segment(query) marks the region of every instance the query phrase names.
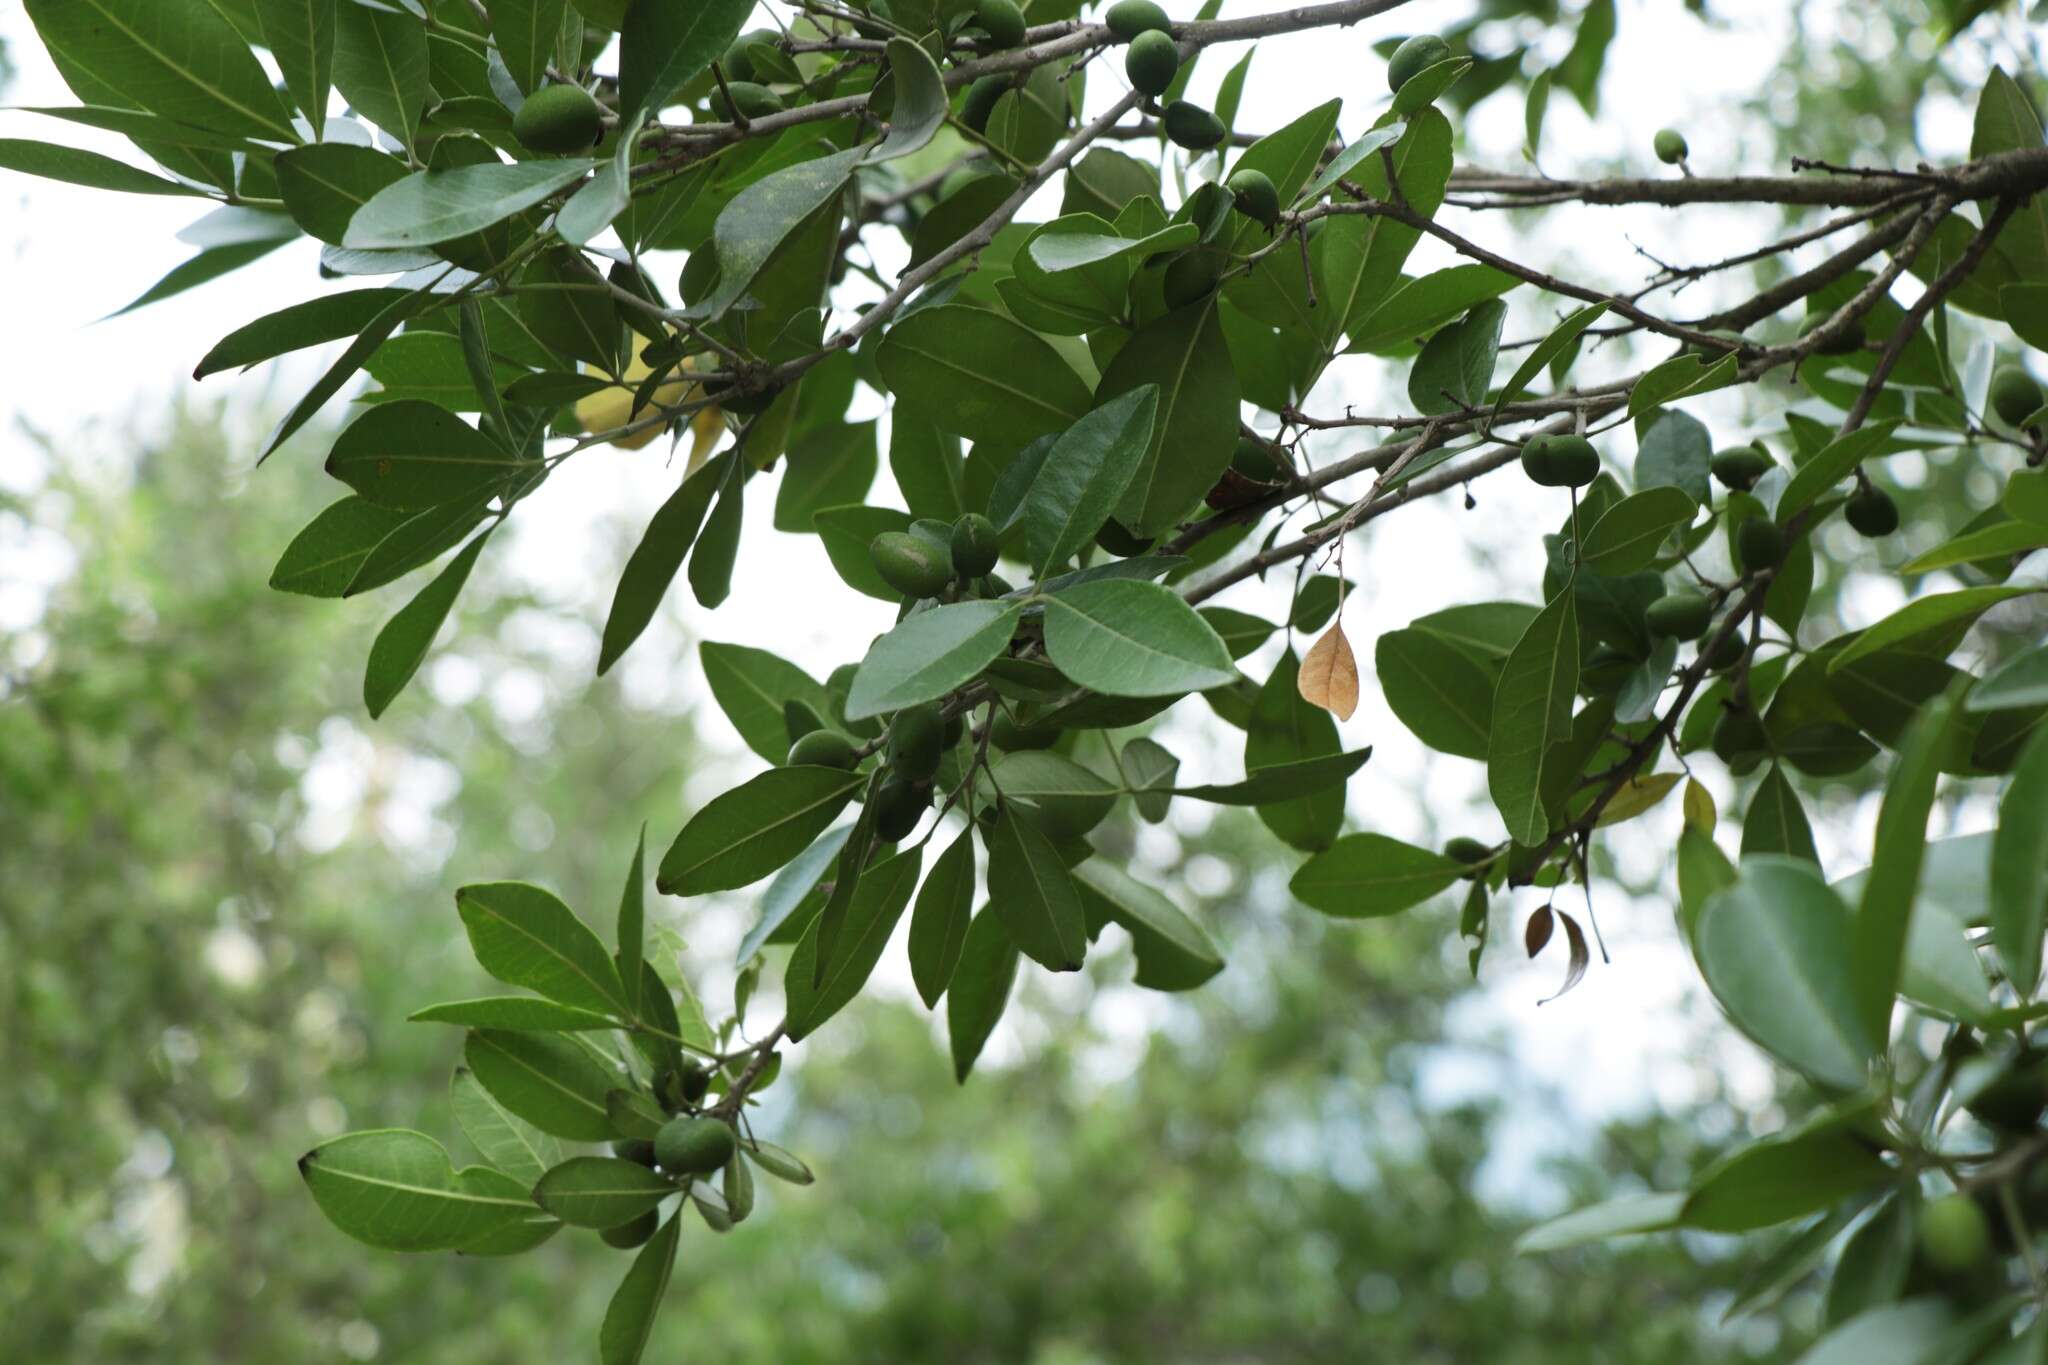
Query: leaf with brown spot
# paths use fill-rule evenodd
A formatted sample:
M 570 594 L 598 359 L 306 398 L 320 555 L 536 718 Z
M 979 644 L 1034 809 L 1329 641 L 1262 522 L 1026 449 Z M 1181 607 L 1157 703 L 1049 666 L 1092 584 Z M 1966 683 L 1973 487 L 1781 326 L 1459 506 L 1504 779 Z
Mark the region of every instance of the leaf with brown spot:
M 1335 622 L 1311 648 L 1300 666 L 1297 685 L 1302 698 L 1344 720 L 1349 720 L 1356 710 L 1359 694 L 1359 677 L 1355 656 L 1340 622 Z

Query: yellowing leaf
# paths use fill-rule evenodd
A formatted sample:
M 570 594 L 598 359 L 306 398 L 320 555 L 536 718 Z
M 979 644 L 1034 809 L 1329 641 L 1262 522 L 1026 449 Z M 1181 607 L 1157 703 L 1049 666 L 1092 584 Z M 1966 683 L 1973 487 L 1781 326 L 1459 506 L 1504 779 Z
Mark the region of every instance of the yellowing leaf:
M 1684 822 L 1689 827 L 1711 836 L 1717 824 L 1717 807 L 1711 795 L 1696 779 L 1688 779 L 1682 798 Z
M 1340 622 L 1335 622 L 1310 649 L 1300 668 L 1297 685 L 1303 699 L 1331 713 L 1341 720 L 1348 720 L 1356 710 L 1359 694 L 1359 676 L 1354 654 Z

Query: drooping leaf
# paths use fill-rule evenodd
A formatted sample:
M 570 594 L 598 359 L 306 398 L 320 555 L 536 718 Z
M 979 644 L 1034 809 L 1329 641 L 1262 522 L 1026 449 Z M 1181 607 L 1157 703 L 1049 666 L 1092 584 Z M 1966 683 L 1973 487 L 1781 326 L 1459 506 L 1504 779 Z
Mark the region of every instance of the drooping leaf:
M 849 721 L 874 717 L 945 696 L 978 676 L 988 664 L 1007 649 L 1022 611 L 1021 603 L 997 601 L 964 601 L 912 615 L 874 643 L 855 674 L 845 707 Z
M 1359 680 L 1356 659 L 1340 622 L 1336 622 L 1316 641 L 1302 661 L 1297 686 L 1303 699 L 1342 720 L 1349 720 L 1358 706 Z
M 645 631 L 698 535 L 713 496 L 726 473 L 728 457 L 718 457 L 691 473 L 656 512 L 622 573 L 604 629 L 597 670 L 603 676 Z M 776 718 L 778 732 L 780 719 L 778 706 Z M 780 752 L 763 757 L 780 758 Z
M 377 505 L 403 510 L 423 509 L 479 497 L 529 469 L 530 465 L 438 405 L 420 400 L 404 400 L 375 406 L 350 425 L 336 441 L 328 457 L 326 471 Z
M 936 1008 L 939 998 L 944 994 L 960 960 L 970 920 L 975 883 L 975 855 L 972 830 L 964 830 L 934 863 L 918 894 L 909 934 L 909 959 L 915 985 L 927 1008 Z
M 0 168 L 100 190 L 172 197 L 204 195 L 199 189 L 146 172 L 99 153 L 44 142 L 20 139 L 0 139 Z
M 1464 319 L 1441 328 L 1422 349 L 1411 370 L 1408 387 L 1409 398 L 1417 411 L 1426 415 L 1468 411 L 1483 406 L 1490 387 L 1507 306 L 1494 299 L 1475 306 Z
M 1342 749 L 1332 717 L 1299 697 L 1297 658 L 1290 652 L 1282 656 L 1260 690 L 1246 728 L 1245 765 L 1253 780 L 1262 769 L 1341 754 Z M 1335 838 L 1343 822 L 1344 796 L 1341 787 L 1333 785 L 1317 792 L 1261 803 L 1256 808 L 1262 822 L 1291 847 L 1312 853 L 1327 848 Z
M 603 1014 L 625 1011 L 625 995 L 616 967 L 597 936 L 560 899 L 541 888 L 518 882 L 470 884 L 457 891 L 456 904 L 479 965 L 499 980 L 531 990 L 566 1005 Z
M 773 769 L 712 800 L 687 822 L 662 860 L 656 886 L 666 894 L 690 895 L 745 886 L 774 872 L 804 850 L 829 825 L 864 780 L 861 775 L 827 768 L 801 766 Z
M 831 708 L 824 688 L 797 666 L 768 651 L 745 646 L 707 641 L 698 646 L 698 656 L 713 696 L 741 739 L 763 759 L 778 764 L 786 758 L 791 741 L 785 722 L 785 706 L 793 701 L 802 703 L 822 718 L 830 715 Z
M 922 851 L 914 847 L 866 870 L 852 896 L 821 975 L 818 962 L 819 924 L 814 922 L 790 957 L 784 980 L 789 1036 L 794 1042 L 808 1036 L 857 996 L 874 969 L 917 884 Z
M 1104 695 L 1133 697 L 1166 696 L 1230 684 L 1238 676 L 1224 645 L 1211 627 L 1173 591 L 1155 583 L 1109 579 L 1074 585 L 1045 600 L 1045 647 L 1052 662 L 1072 681 Z
M 533 1189 L 533 1199 L 569 1226 L 599 1229 L 617 1227 L 650 1210 L 676 1190 L 674 1182 L 639 1162 L 613 1157 L 575 1156 L 547 1171 Z
M 366 664 L 363 691 L 365 706 L 373 719 L 379 717 L 413 677 L 445 621 L 489 536 L 488 531 L 472 539 L 450 563 L 386 624 L 373 643 Z
M 2042 730 L 2029 740 L 2013 773 L 2012 781 L 2000 802 L 1998 823 L 1992 842 L 1989 909 L 1992 941 L 2020 998 L 2031 999 L 2040 980 L 2044 924 L 2048 924 L 2048 730 Z
M 1569 732 L 1580 661 L 1578 624 L 1573 593 L 1568 589 L 1558 594 L 1530 624 L 1507 660 L 1495 692 L 1487 753 L 1488 787 L 1510 833 L 1520 844 L 1537 845 L 1549 834 L 1550 822 L 1540 795 L 1544 755 Z
M 287 90 L 312 128 L 316 140 L 324 134 L 327 100 L 332 81 L 336 42 L 338 0 L 254 0 L 263 40 L 278 64 Z
M 427 29 L 417 16 L 388 8 L 375 8 L 357 3 L 344 3 L 338 7 L 333 82 L 350 104 L 399 142 L 408 147 L 414 144 L 426 106 L 433 97 Z
M 343 1232 L 371 1246 L 396 1251 L 452 1250 L 532 1213 L 531 1202 L 507 1191 L 489 1168 L 475 1167 L 455 1170 L 443 1146 L 423 1134 L 406 1130 L 375 1130 L 348 1134 L 322 1142 L 298 1160 L 300 1174 L 324 1214 Z
M 1087 547 L 1114 510 L 1151 445 L 1158 407 L 1158 389 L 1146 384 L 1106 402 L 1061 434 L 1048 450 L 1023 500 L 1022 511 L 1028 548 L 1041 579 Z
M 1926 843 L 1926 827 L 1959 693 L 1952 691 L 1928 704 L 1908 731 L 1888 778 L 1873 840 L 1873 864 L 1856 914 L 1851 967 L 1865 1036 L 1887 1039 L 1894 1002 L 1904 968 Z
M 1124 490 L 1114 515 L 1136 536 L 1147 539 L 1168 530 L 1217 482 L 1236 448 L 1240 385 L 1213 299 L 1178 309 L 1140 328 L 1117 353 L 1104 373 L 1096 395 L 1101 402 L 1149 386 L 1157 388 L 1158 406 L 1150 444 Z
M 893 84 L 894 102 L 890 114 L 888 135 L 868 155 L 869 162 L 879 162 L 912 155 L 928 145 L 945 120 L 948 110 L 948 96 L 937 66 L 921 45 L 906 38 L 890 38 L 885 51 Z
M 948 991 L 947 1006 L 949 1042 L 957 1081 L 964 1083 L 1006 1007 L 1021 956 L 1001 918 L 986 906 L 971 920 Z
M 1322 913 L 1342 918 L 1375 917 L 1397 913 L 1420 903 L 1450 886 L 1468 870 L 1462 862 L 1376 833 L 1346 835 L 1302 865 L 1289 884 L 1294 897 Z
M 994 823 L 988 828 L 990 905 L 1019 950 L 1053 972 L 1079 970 L 1086 950 L 1086 925 L 1078 891 L 1060 854 L 1036 823 L 1007 803 L 999 806 Z
M 652 1330 L 653 1321 L 671 1275 L 679 1238 L 681 1213 L 679 1208 L 641 1249 L 609 1303 L 600 1329 L 599 1340 L 601 1365 L 639 1365 Z
M 1496 678 L 1466 653 L 1433 632 L 1412 627 L 1383 634 L 1375 644 L 1376 675 L 1390 709 L 1403 724 L 1428 746 L 1441 752 L 1483 761 L 1487 756 Z
M 1211 980 L 1226 964 L 1207 932 L 1160 891 L 1137 880 L 1118 866 L 1100 857 L 1091 857 L 1073 871 L 1084 899 L 1092 902 L 1102 916 L 1124 928 L 1131 935 L 1137 960 L 1136 984 L 1144 988 L 1169 992 L 1193 990 Z

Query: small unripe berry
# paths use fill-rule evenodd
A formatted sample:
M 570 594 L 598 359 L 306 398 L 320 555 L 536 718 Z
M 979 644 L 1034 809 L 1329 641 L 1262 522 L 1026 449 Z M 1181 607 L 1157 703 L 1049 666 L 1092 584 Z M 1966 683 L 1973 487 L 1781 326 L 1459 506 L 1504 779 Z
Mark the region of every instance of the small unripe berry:
M 1145 95 L 1156 97 L 1165 93 L 1172 83 L 1179 67 L 1178 49 L 1170 35 L 1160 30 L 1146 30 L 1130 43 L 1125 60 L 1126 74 L 1133 87 Z
M 1230 176 L 1226 184 L 1232 195 L 1236 209 L 1270 231 L 1277 223 L 1280 210 L 1278 193 L 1273 181 L 1264 173 L 1255 169 L 1241 169 Z
M 737 1146 L 733 1131 L 726 1123 L 707 1117 L 678 1117 L 670 1120 L 660 1129 L 654 1141 L 657 1161 L 663 1171 L 677 1175 L 704 1175 L 716 1170 L 732 1158 Z
M 1712 457 L 1711 470 L 1714 477 L 1726 487 L 1737 491 L 1748 491 L 1771 468 L 1772 462 L 1767 455 L 1752 446 L 1727 448 Z
M 1897 506 L 1893 499 L 1881 489 L 1871 486 L 1860 490 L 1849 499 L 1845 509 L 1845 518 L 1851 527 L 1867 538 L 1878 538 L 1889 535 L 1898 529 L 1900 518 Z
M 1697 639 L 1705 634 L 1712 621 L 1712 604 L 1707 598 L 1697 593 L 1679 592 L 1666 595 L 1651 603 L 1646 611 L 1646 623 L 1652 634 L 1688 641 Z
M 1422 71 L 1451 59 L 1452 53 L 1447 43 L 1439 36 L 1432 34 L 1413 35 L 1401 43 L 1390 57 L 1387 72 L 1390 91 L 1398 92 L 1404 84 Z
M 976 18 L 996 48 L 1010 48 L 1019 45 L 1024 39 L 1026 28 L 1025 16 L 1014 0 L 978 0 L 976 7 Z
M 1164 10 L 1152 0 L 1119 0 L 1104 14 L 1104 23 L 1116 38 L 1130 43 L 1145 31 L 1169 31 L 1171 23 Z
M 1176 144 L 1190 150 L 1204 150 L 1219 144 L 1225 139 L 1227 132 L 1220 120 L 1208 109 L 1184 100 L 1177 100 L 1167 106 L 1162 117 L 1162 124 L 1167 137 Z
M 1667 164 L 1677 164 L 1687 159 L 1689 152 L 1688 144 L 1682 134 L 1671 128 L 1663 128 L 1654 133 L 1653 148 L 1658 159 Z
M 1995 370 L 1988 392 L 1989 406 L 2003 424 L 2016 429 L 2044 404 L 2042 387 L 2027 370 L 2016 365 L 2007 365 Z
M 586 150 L 596 144 L 602 134 L 602 111 L 596 100 L 580 86 L 568 84 L 543 86 L 527 98 L 513 120 L 513 135 L 523 146 L 537 152 L 564 153 Z

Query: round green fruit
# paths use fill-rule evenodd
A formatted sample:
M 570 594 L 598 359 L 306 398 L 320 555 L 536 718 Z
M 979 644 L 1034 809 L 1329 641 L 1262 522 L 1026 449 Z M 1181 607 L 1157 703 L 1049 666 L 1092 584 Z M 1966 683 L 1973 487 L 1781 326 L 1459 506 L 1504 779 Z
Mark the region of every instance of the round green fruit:
M 1227 134 L 1223 124 L 1210 110 L 1185 100 L 1176 100 L 1166 107 L 1162 116 L 1162 124 L 1167 137 L 1177 145 L 1190 150 L 1205 150 L 1223 142 Z
M 1494 850 L 1482 841 L 1464 836 L 1457 836 L 1447 841 L 1443 849 L 1444 855 L 1454 861 L 1471 866 L 1487 862 L 1492 858 Z
M 954 523 L 950 538 L 951 554 L 955 571 L 963 577 L 978 577 L 992 572 L 999 558 L 999 535 L 992 521 L 982 514 L 969 512 L 963 515 Z
M 627 1139 L 611 1143 L 612 1150 L 615 1156 L 648 1167 L 654 1167 L 657 1163 L 652 1142 L 645 1139 Z
M 1729 635 L 1707 649 L 1704 656 L 1709 670 L 1722 671 L 1732 667 L 1741 661 L 1748 652 L 1747 642 L 1739 631 Z
M 852 738 L 841 732 L 829 729 L 819 729 L 803 735 L 791 746 L 786 761 L 787 766 L 818 766 L 846 770 L 852 769 L 858 761 L 855 743 Z
M 1268 444 L 1250 437 L 1240 437 L 1233 453 L 1230 467 L 1246 478 L 1260 483 L 1271 484 L 1283 482 L 1288 476 Z
M 1747 574 L 1774 567 L 1782 560 L 1785 548 L 1782 531 L 1768 515 L 1755 515 L 1742 522 L 1736 532 L 1736 557 L 1739 567 Z
M 1751 708 L 1724 703 L 1722 713 L 1713 730 L 1711 745 L 1714 753 L 1737 772 L 1745 772 L 1754 767 L 1768 749 L 1768 741 L 1761 720 Z
M 1960 1274 L 1974 1269 L 1988 1259 L 1991 1249 L 1991 1228 L 1984 1212 L 1968 1195 L 1951 1194 L 1929 1202 L 1921 1213 L 1919 1232 L 1920 1250 L 1930 1267 L 1944 1274 Z
M 976 7 L 977 20 L 996 48 L 1011 48 L 1023 43 L 1026 30 L 1025 16 L 1015 0 L 978 0 Z
M 708 1091 L 710 1079 L 709 1072 L 702 1067 L 695 1064 L 685 1064 L 677 1074 L 679 1091 L 683 1099 L 690 1104 L 694 1104 L 701 1100 Z
M 1522 451 L 1521 460 L 1525 472 L 1534 483 L 1550 487 L 1582 487 L 1591 483 L 1599 474 L 1600 464 L 1597 451 L 1584 437 L 1573 435 L 1552 435 L 1540 433 L 1529 438 Z
M 676 1175 L 705 1175 L 717 1170 L 733 1157 L 736 1147 L 733 1130 L 726 1123 L 707 1117 L 677 1117 L 667 1121 L 653 1140 L 657 1161 L 663 1171 Z
M 1411 79 L 1422 71 L 1451 59 L 1452 53 L 1447 43 L 1439 36 L 1432 34 L 1421 34 L 1409 37 L 1397 47 L 1389 59 L 1387 75 L 1390 90 L 1397 92 Z
M 711 99 L 713 109 L 726 119 L 734 121 L 766 117 L 784 111 L 786 106 L 780 96 L 766 86 L 749 81 L 733 81 L 729 80 L 723 90 L 714 90 Z
M 944 722 L 938 705 L 928 703 L 899 711 L 890 724 L 887 741 L 887 765 L 892 775 L 912 783 L 926 783 L 936 774 L 944 752 Z
M 1652 602 L 1646 610 L 1645 622 L 1653 634 L 1687 641 L 1696 640 L 1706 633 L 1712 621 L 1712 605 L 1709 599 L 1697 593 L 1679 592 L 1666 595 Z
M 644 1245 L 659 1228 L 659 1218 L 657 1212 L 650 1210 L 637 1218 L 617 1226 L 600 1230 L 600 1237 L 607 1244 L 618 1249 L 630 1249 Z
M 542 87 L 527 98 L 513 120 L 514 137 L 525 147 L 536 152 L 565 153 L 587 150 L 598 142 L 602 132 L 602 112 L 597 100 L 579 86 L 567 83 Z
M 1710 467 L 1714 477 L 1726 487 L 1737 491 L 1748 491 L 1772 467 L 1772 462 L 1767 455 L 1751 445 L 1723 450 L 1713 456 Z
M 1255 169 L 1242 169 L 1230 176 L 1226 184 L 1233 197 L 1233 202 L 1238 211 L 1270 230 L 1277 224 L 1280 210 L 1279 198 L 1274 182 L 1264 173 Z
M 759 74 L 750 51 L 757 42 L 776 40 L 780 35 L 772 30 L 756 29 L 741 34 L 726 50 L 720 59 L 720 67 L 727 81 L 754 82 Z
M 958 745 L 964 737 L 966 729 L 964 714 L 956 714 L 945 722 L 942 741 L 944 749 L 949 751 Z
M 1899 509 L 1893 499 L 1882 490 L 1869 485 L 1850 497 L 1845 509 L 1845 518 L 1851 527 L 1866 538 L 1877 538 L 1887 536 L 1897 530 L 1900 523 Z
M 1180 253 L 1167 263 L 1162 282 L 1163 298 L 1169 309 L 1179 309 L 1204 300 L 1216 290 L 1223 263 L 1222 253 L 1207 248 L 1197 247 Z
M 1992 1127 L 2017 1132 L 2030 1132 L 2037 1128 L 2044 1111 L 2048 1111 L 2048 1056 L 2028 1051 L 2022 1054 L 1988 1086 L 1971 1098 L 1965 1106 L 1972 1116 Z
M 883 783 L 876 793 L 874 814 L 876 834 L 884 841 L 893 842 L 906 837 L 916 828 L 930 804 L 930 788 L 914 785 L 897 777 L 889 777 Z
M 970 86 L 963 102 L 959 118 L 964 126 L 977 133 L 984 132 L 998 101 L 1012 87 L 1012 77 L 1007 74 L 995 74 L 979 78 Z
M 1998 368 L 1993 374 L 1988 393 L 1989 407 L 2007 427 L 2017 428 L 2042 406 L 2044 400 L 2041 386 L 2028 371 L 2018 365 L 2006 365 Z
M 1126 75 L 1133 87 L 1147 96 L 1156 97 L 1165 93 L 1172 83 L 1179 67 L 1178 48 L 1171 36 L 1163 30 L 1154 29 L 1143 32 L 1130 42 L 1125 61 Z
M 1106 520 L 1095 536 L 1096 545 L 1108 553 L 1121 558 L 1128 558 L 1145 553 L 1153 547 L 1154 541 L 1133 536 L 1128 529 L 1115 520 Z
M 1580 670 L 1580 691 L 1589 696 L 1608 695 L 1619 691 L 1638 670 L 1641 661 L 1628 653 L 1610 646 L 1599 646 L 1587 657 Z
M 870 541 L 871 559 L 878 573 L 889 586 L 913 600 L 935 597 L 953 578 L 953 566 L 937 547 L 907 532 L 883 532 Z
M 1104 23 L 1115 37 L 1126 42 L 1133 42 L 1141 34 L 1150 31 L 1170 31 L 1171 23 L 1162 7 L 1151 0 L 1119 0 L 1104 14 Z
M 1660 128 L 1653 136 L 1653 148 L 1658 159 L 1667 164 L 1678 164 L 1686 160 L 1689 154 L 1688 145 L 1683 135 L 1671 128 Z

